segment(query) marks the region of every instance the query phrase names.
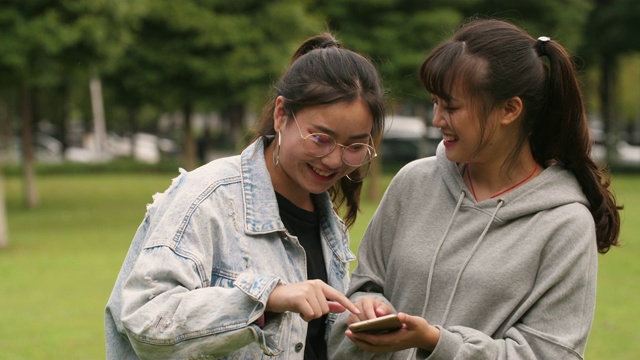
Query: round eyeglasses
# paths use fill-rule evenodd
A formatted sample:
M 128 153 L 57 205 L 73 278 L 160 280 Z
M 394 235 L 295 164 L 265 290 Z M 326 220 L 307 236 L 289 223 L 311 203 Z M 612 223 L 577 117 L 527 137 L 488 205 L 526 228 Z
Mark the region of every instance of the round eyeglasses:
M 295 122 L 303 142 L 303 147 L 307 155 L 315 157 L 323 157 L 331 153 L 338 144 L 342 149 L 342 160 L 346 165 L 357 167 L 368 163 L 374 159 L 377 155 L 375 148 L 367 144 L 361 143 L 355 143 L 348 145 L 339 144 L 332 136 L 322 133 L 312 133 L 306 136 L 303 135 L 295 115 L 292 113 Z M 369 137 L 372 143 L 374 141 L 369 133 Z

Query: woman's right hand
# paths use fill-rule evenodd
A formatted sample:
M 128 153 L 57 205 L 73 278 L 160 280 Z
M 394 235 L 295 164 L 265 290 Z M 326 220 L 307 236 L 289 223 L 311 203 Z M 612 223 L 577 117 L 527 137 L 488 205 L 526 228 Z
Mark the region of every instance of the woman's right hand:
M 354 313 L 353 310 L 347 320 L 347 325 L 360 321 L 372 319 L 382 316 L 394 313 L 394 309 L 386 303 L 372 297 L 364 297 L 356 302 L 355 306 L 360 310 L 359 313 Z
M 360 310 L 342 293 L 320 280 L 310 280 L 302 282 L 284 285 L 280 284 L 274 289 L 268 298 L 265 311 L 279 313 L 289 311 L 299 313 L 304 321 L 309 321 L 321 317 L 330 312 L 343 312 L 348 310 L 353 314 L 359 314 Z

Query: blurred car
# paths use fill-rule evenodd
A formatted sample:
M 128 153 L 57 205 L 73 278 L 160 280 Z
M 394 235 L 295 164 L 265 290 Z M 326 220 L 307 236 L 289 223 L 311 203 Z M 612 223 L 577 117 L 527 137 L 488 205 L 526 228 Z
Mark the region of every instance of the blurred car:
M 145 133 L 137 133 L 132 136 L 121 136 L 115 133 L 111 132 L 107 136 L 105 145 L 103 151 L 99 153 L 95 151 L 94 137 L 92 133 L 85 134 L 82 142 L 82 146 L 74 146 L 67 149 L 65 155 L 65 159 L 73 162 L 92 163 L 107 162 L 119 157 L 132 157 L 136 160 L 145 163 L 154 164 L 159 162 L 163 154 L 172 154 L 176 152 L 177 146 L 172 140 L 158 137 L 157 135 Z
M 33 148 L 35 162 L 56 163 L 63 161 L 63 145 L 61 141 L 45 133 L 37 132 L 33 138 Z M 12 163 L 19 163 L 22 159 L 22 139 L 18 136 L 14 136 L 11 140 L 0 145 L 0 157 L 3 162 Z
M 441 137 L 440 132 L 433 128 L 427 127 L 426 123 L 422 118 L 410 116 L 389 116 L 385 121 L 385 130 L 383 139 L 379 150 L 379 154 L 382 158 L 383 163 L 387 163 L 404 164 L 417 159 L 435 154 L 436 147 Z

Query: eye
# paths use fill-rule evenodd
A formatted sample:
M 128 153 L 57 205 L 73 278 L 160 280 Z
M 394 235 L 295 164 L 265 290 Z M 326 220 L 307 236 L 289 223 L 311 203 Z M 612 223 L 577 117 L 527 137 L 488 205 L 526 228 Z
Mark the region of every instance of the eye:
M 347 146 L 346 150 L 352 152 L 361 152 L 367 148 L 367 145 L 365 144 L 359 143 L 355 143 L 348 146 Z
M 308 139 L 319 145 L 323 146 L 332 144 L 334 140 L 329 136 L 325 134 L 317 133 L 312 133 L 314 134 L 310 134 Z

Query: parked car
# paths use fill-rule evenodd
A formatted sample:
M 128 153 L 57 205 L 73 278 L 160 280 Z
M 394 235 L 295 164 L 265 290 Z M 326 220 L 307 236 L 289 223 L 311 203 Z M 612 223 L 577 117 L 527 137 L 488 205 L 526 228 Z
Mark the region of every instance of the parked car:
M 107 162 L 119 157 L 133 157 L 135 160 L 146 163 L 154 164 L 160 161 L 162 154 L 172 154 L 176 152 L 177 146 L 172 140 L 158 137 L 157 135 L 145 133 L 137 133 L 133 135 L 133 142 L 131 136 L 123 136 L 110 132 L 107 136 L 104 151 L 97 153 L 95 149 L 93 134 L 89 133 L 86 135 L 82 146 L 69 147 L 65 154 L 65 159 L 75 162 L 89 163 L 102 162 Z
M 409 116 L 396 116 L 387 116 L 384 136 L 380 146 L 379 153 L 384 163 L 404 164 L 417 159 L 435 154 L 436 147 L 441 138 L 440 132 L 436 129 L 432 127 L 427 127 L 426 122 L 422 118 Z
M 51 136 L 45 133 L 37 132 L 33 138 L 33 144 L 34 158 L 36 162 L 57 163 L 63 161 L 63 146 L 62 142 Z M 3 162 L 12 163 L 20 162 L 22 158 L 22 140 L 19 136 L 15 136 L 9 141 L 0 143 L 0 158 Z

